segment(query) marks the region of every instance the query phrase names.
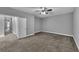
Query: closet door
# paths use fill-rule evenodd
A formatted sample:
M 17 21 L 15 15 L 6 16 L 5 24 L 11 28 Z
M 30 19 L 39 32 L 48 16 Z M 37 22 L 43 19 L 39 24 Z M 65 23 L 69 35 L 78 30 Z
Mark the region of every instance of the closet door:
M 21 38 L 26 37 L 27 33 L 27 19 L 25 18 L 18 18 L 18 32 L 19 36 L 17 37 Z

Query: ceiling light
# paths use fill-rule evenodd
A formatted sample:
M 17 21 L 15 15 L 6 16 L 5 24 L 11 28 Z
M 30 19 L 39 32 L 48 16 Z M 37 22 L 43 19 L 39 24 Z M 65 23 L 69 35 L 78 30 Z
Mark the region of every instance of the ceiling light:
M 44 12 L 40 12 L 41 15 L 46 15 L 48 13 Z
M 39 12 L 40 15 L 45 15 L 49 14 L 49 13 L 54 11 L 53 8 L 41 7 L 39 8 L 34 11 Z

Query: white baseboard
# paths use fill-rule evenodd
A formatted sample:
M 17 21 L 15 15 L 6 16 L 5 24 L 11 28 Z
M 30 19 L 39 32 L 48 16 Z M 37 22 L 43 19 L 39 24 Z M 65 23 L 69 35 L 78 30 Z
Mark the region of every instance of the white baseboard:
M 36 32 L 35 32 L 31 34 L 30 34 L 26 36 L 31 36 L 36 34 L 34 33 L 39 33 L 40 31 Z
M 6 35 L 0 35 L 0 37 L 4 37 Z
M 31 34 L 27 35 L 26 36 L 26 37 L 34 35 L 34 33 Z
M 76 37 L 73 35 L 74 40 L 79 51 L 79 45 Z
M 13 32 L 11 33 L 15 34 L 17 33 Z
M 60 33 L 55 32 L 43 31 L 44 32 L 56 34 L 68 36 L 73 37 L 73 35 L 66 34 Z

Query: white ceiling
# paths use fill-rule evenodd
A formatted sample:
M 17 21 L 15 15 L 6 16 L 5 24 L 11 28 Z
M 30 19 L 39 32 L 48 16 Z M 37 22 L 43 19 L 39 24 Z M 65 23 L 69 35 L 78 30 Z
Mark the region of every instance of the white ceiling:
M 54 11 L 49 13 L 48 15 L 41 15 L 33 10 L 40 8 L 38 7 L 11 7 L 11 8 L 22 11 L 28 13 L 32 14 L 39 17 L 46 17 L 58 15 L 62 14 L 69 13 L 73 12 L 74 8 L 72 7 L 47 7 L 50 8 L 54 8 Z

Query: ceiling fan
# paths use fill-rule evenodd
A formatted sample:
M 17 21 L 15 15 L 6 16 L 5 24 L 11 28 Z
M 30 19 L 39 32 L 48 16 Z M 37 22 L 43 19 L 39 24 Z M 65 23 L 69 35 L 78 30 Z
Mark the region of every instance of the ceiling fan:
M 48 12 L 53 12 L 55 10 L 53 8 L 41 7 L 39 9 L 35 9 L 35 12 L 38 12 L 42 15 L 46 15 L 50 13 Z

